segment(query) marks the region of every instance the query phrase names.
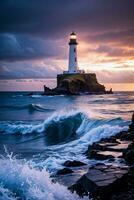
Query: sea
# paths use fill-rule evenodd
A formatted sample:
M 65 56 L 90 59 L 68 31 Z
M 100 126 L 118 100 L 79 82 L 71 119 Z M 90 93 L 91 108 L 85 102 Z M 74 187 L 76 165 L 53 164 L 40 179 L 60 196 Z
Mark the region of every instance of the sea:
M 58 170 L 63 168 L 63 163 L 68 160 L 78 160 L 92 165 L 97 161 L 93 160 L 88 160 L 84 154 L 87 149 L 89 144 L 98 141 L 103 138 L 107 138 L 116 134 L 123 130 L 127 130 L 130 123 L 132 114 L 134 111 L 134 92 L 121 92 L 117 91 L 113 94 L 99 95 L 86 95 L 82 94 L 78 96 L 67 96 L 63 95 L 55 96 L 42 96 L 40 92 L 29 95 L 29 92 L 0 92 L 0 200 L 76 200 L 81 198 L 74 193 L 72 194 L 66 187 L 58 183 L 53 183 L 51 177 L 55 175 Z M 85 196 L 83 199 L 87 199 Z

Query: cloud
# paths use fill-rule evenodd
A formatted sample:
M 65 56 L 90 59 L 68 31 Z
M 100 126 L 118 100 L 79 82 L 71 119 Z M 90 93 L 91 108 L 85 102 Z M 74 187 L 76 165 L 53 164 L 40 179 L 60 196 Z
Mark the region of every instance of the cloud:
M 61 34 L 65 33 L 73 29 L 79 30 L 81 33 L 82 31 L 107 30 L 118 29 L 132 27 L 133 25 L 133 19 L 134 15 L 133 10 L 134 2 L 131 0 L 100 0 L 89 0 L 91 1 L 83 0 L 84 1 L 78 0 L 60 0 L 56 1 L 50 0 L 28 0 L 30 1 L 24 0 L 2 0 L 0 3 L 0 21 L 1 27 L 0 31 L 3 32 L 23 33 L 30 34 L 41 35 L 44 37 L 61 37 Z
M 134 49 L 127 49 L 120 47 L 113 47 L 108 44 L 109 45 L 100 45 L 98 48 L 91 50 L 92 52 L 101 53 L 106 55 L 110 57 L 134 57 Z
M 9 79 L 30 78 L 49 78 L 56 77 L 57 73 L 61 73 L 63 69 L 64 68 L 60 68 L 59 64 L 58 67 L 55 59 L 54 64 L 49 64 L 49 58 L 47 61 L 43 62 L 30 62 L 32 61 L 26 62 L 16 62 L 0 64 L 0 79 Z
M 102 82 L 103 83 L 134 83 L 134 78 L 133 80 L 134 74 L 134 70 L 133 72 L 129 70 L 119 71 L 121 70 L 117 71 L 113 71 L 104 70 L 100 71 L 95 71 L 96 75 L 97 73 L 98 80 Z M 114 76 L 114 80 L 113 78 Z
M 115 63 L 128 60 L 133 59 L 134 49 L 134 22 L 133 24 L 134 14 L 133 10 L 134 4 L 133 0 L 79 0 L 48 0 L 0 0 L 0 48 L 0 78 L 20 78 L 31 77 L 35 78 L 37 77 L 56 76 L 56 73 L 60 73 L 66 66 L 67 52 L 68 54 L 67 44 L 68 36 L 71 31 L 74 30 L 78 33 L 80 42 L 85 42 L 86 50 L 82 49 L 80 53 L 80 59 L 84 58 L 86 62 L 96 65 L 99 61 L 102 64 L 107 62 L 111 62 Z M 122 68 L 124 68 L 124 63 L 122 63 Z M 45 63 L 42 66 L 41 62 Z
M 55 57 L 55 58 L 59 56 L 62 58 L 64 56 L 62 48 L 57 45 L 57 41 L 45 40 L 44 40 L 40 38 L 36 38 L 23 35 L 4 34 L 0 34 L 0 60 L 11 61 L 21 60 L 38 59 L 44 58 Z
M 94 42 L 98 42 L 109 43 L 113 44 L 124 45 L 132 47 L 134 46 L 134 33 L 133 35 L 134 30 L 134 26 L 133 25 L 130 29 L 128 25 L 128 29 L 124 30 L 125 29 L 120 30 L 120 28 L 116 30 L 117 29 L 110 31 L 104 31 L 103 33 L 99 33 L 99 32 L 93 35 L 91 35 L 89 34 L 86 39 L 91 41 Z

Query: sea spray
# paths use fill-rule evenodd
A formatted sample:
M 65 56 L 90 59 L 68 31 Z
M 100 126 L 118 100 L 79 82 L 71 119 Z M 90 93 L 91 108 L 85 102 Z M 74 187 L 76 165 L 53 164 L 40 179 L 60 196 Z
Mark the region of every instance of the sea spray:
M 48 171 L 53 172 L 56 170 L 54 169 L 58 169 L 62 168 L 62 164 L 67 160 L 76 160 L 83 161 L 88 163 L 89 162 L 84 155 L 84 153 L 88 147 L 89 144 L 93 144 L 93 142 L 97 142 L 103 138 L 108 138 L 115 135 L 121 131 L 126 131 L 128 128 L 128 122 L 125 121 L 120 118 L 110 119 L 111 120 L 105 119 L 91 119 L 85 115 L 83 113 L 82 116 L 82 122 L 78 129 L 76 130 L 76 134 L 77 136 L 75 140 L 71 141 L 71 140 L 63 144 L 59 144 L 45 147 L 44 150 L 45 155 L 46 155 L 48 151 L 48 157 L 41 163 L 43 167 L 45 166 Z
M 10 134 L 25 134 L 25 140 L 22 141 L 22 147 L 30 150 L 33 149 L 33 145 L 36 146 L 39 138 L 45 140 L 41 148 L 41 153 L 34 158 L 34 162 L 53 173 L 58 169 L 62 168 L 62 164 L 67 160 L 72 160 L 76 159 L 80 161 L 89 162 L 84 155 L 84 153 L 88 147 L 88 145 L 98 141 L 103 138 L 107 138 L 117 134 L 121 131 L 124 131 L 128 129 L 128 122 L 121 119 L 122 118 L 108 119 L 94 119 L 89 117 L 85 114 L 81 112 L 76 112 L 72 111 L 70 112 L 54 113 L 53 115 L 43 122 L 36 124 L 31 124 L 31 122 L 28 124 L 21 123 L 23 122 L 12 124 L 8 123 L 5 127 L 1 127 L 0 131 L 6 131 L 3 133 Z M 21 142 L 16 145 L 16 152 L 18 152 L 18 149 L 21 148 Z M 28 138 L 26 134 L 32 134 L 32 137 Z M 34 150 L 33 153 L 34 156 Z
M 27 162 L 23 160 L 18 160 L 12 157 L 8 156 L 0 159 L 0 199 L 3 200 L 13 200 L 17 199 L 28 200 L 58 200 L 77 200 L 81 199 L 75 194 L 72 194 L 66 187 L 61 185 L 58 183 L 52 183 L 52 181 L 49 176 L 48 172 L 45 171 L 47 170 L 38 170 L 34 168 Z M 85 200 L 89 198 L 87 198 L 86 197 L 82 199 Z

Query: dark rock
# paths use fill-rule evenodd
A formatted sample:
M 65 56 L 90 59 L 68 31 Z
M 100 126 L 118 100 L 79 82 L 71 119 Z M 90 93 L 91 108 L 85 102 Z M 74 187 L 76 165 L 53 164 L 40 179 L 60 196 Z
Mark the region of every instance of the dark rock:
M 59 88 L 63 88 L 69 92 L 71 94 L 78 94 L 82 92 L 101 92 L 105 93 L 105 87 L 102 85 L 98 83 L 97 79 L 95 74 L 88 73 L 90 74 L 84 73 L 86 74 L 62 74 L 57 76 L 57 87 Z
M 128 130 L 129 139 L 133 140 L 132 141 L 132 142 L 128 147 L 123 153 L 123 156 L 127 163 L 132 164 L 134 164 L 134 113 L 132 116 L 132 122 L 129 126 L 129 132 Z
M 102 171 L 102 166 L 101 163 L 99 168 L 99 165 L 93 169 L 89 169 L 88 173 L 87 173 L 80 178 L 77 182 L 75 182 L 77 183 L 68 188 L 72 191 L 76 191 L 80 196 L 82 196 L 89 193 L 93 195 L 94 198 L 99 197 L 99 199 L 109 199 L 109 197 L 114 193 L 112 192 L 118 191 L 123 187 L 126 185 L 127 181 L 128 168 L 122 168 L 114 166 L 109 166 L 103 165 L 103 169 Z
M 105 138 L 100 141 L 101 142 L 105 142 L 106 144 L 106 142 L 110 143 L 114 143 L 118 144 L 120 142 L 117 141 L 117 137 L 115 136 L 113 136 L 109 138 Z
M 121 139 L 122 140 L 133 140 L 134 138 L 134 132 L 132 131 L 132 127 L 130 132 L 130 128 L 128 131 L 123 131 L 118 134 L 117 133 L 117 138 Z M 129 127 L 131 126 L 130 124 Z
M 132 119 L 132 123 L 134 123 L 134 114 L 133 112 Z
M 122 156 L 123 151 L 127 148 L 130 143 L 130 141 L 124 141 L 124 140 L 122 141 L 118 139 L 118 141 L 115 137 L 111 137 L 113 138 L 104 139 L 99 142 L 94 143 L 91 147 L 91 145 L 89 145 L 88 149 L 85 153 L 89 159 L 94 159 L 101 160 L 110 159 L 110 161 L 114 161 L 114 158 L 121 158 Z
M 86 73 L 82 74 L 61 74 L 57 75 L 57 87 L 53 89 L 50 89 L 45 86 L 44 87 L 44 94 L 47 95 L 57 95 L 61 94 L 70 95 L 78 95 L 82 93 L 89 94 L 111 94 L 113 93 L 112 90 L 108 91 L 106 91 L 104 85 L 102 85 L 97 81 L 96 74 L 92 73 Z
M 126 150 L 131 142 L 132 141 L 120 141 L 120 143 L 116 145 L 112 146 L 114 145 L 110 146 L 107 146 L 107 151 L 113 151 L 118 152 L 122 152 Z
M 91 150 L 89 154 L 88 155 L 89 160 L 90 159 L 102 160 L 111 159 L 115 157 L 112 155 L 106 155 L 101 152 L 101 154 L 99 151 L 95 150 Z
M 130 136 L 131 134 L 131 139 L 134 140 L 134 114 L 133 112 L 132 118 L 132 122 L 129 126 Z
M 57 171 L 57 175 L 63 175 L 73 173 L 73 170 L 72 170 L 68 168 L 64 168 L 62 169 Z
M 107 165 L 106 165 L 103 163 L 97 163 L 96 165 L 92 167 L 92 169 L 99 170 L 101 170 L 102 171 L 107 169 L 108 168 Z M 89 169 L 90 171 L 90 168 Z
M 86 165 L 86 164 L 80 161 L 73 160 L 75 161 L 66 161 L 63 165 L 67 167 L 77 167 Z
M 134 164 L 134 140 L 123 153 L 123 156 L 126 161 L 131 164 Z
M 67 186 L 65 187 L 69 187 L 77 182 L 78 178 L 79 180 L 81 176 L 88 172 L 89 167 L 86 165 L 82 166 L 73 168 L 73 173 L 63 174 L 65 175 L 56 174 L 54 177 L 55 182 L 59 182 L 61 184 Z

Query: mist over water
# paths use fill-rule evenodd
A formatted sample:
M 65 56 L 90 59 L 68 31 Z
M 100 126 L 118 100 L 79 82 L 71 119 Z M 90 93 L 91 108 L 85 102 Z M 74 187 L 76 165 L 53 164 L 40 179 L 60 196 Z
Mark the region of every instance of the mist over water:
M 67 189 L 67 188 L 58 184 L 53 184 L 50 177 L 50 174 L 55 174 L 57 170 L 62 168 L 62 164 L 67 160 L 71 160 L 76 159 L 90 164 L 90 160 L 87 160 L 84 153 L 87 149 L 88 145 L 103 138 L 112 136 L 123 130 L 127 130 L 129 125 L 134 107 L 134 92 L 116 92 L 115 94 L 105 95 L 99 95 L 63 96 L 42 96 L 38 93 L 29 97 L 26 92 L 14 92 L 12 93 L 0 93 L 0 155 L 0 199 L 5 200 L 21 198 L 22 199 L 39 200 L 48 199 L 52 200 L 71 199 L 80 199 L 76 194 L 71 194 Z M 42 168 L 41 172 L 38 168 Z

